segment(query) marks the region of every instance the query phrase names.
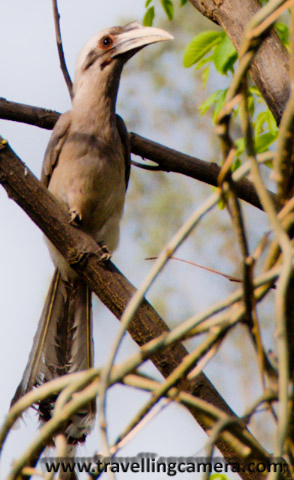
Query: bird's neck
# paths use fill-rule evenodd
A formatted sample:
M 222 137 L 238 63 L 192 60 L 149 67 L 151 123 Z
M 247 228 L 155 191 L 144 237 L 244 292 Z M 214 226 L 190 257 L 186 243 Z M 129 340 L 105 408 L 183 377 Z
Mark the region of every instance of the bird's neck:
M 80 132 L 98 136 L 107 142 L 112 140 L 116 127 L 115 110 L 120 74 L 121 72 L 116 70 L 109 73 L 102 71 L 98 74 L 84 75 L 74 87 L 75 94 L 73 99 L 72 120 L 72 127 Z

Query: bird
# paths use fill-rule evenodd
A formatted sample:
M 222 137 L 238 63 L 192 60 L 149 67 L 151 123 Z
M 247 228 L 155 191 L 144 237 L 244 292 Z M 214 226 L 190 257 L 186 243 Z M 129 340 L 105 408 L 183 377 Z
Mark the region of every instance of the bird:
M 100 244 L 106 247 L 104 256 L 108 259 L 117 246 L 119 238 L 119 225 L 123 210 L 130 172 L 130 148 L 126 126 L 121 117 L 116 114 L 116 102 L 122 68 L 128 60 L 145 46 L 173 39 L 172 35 L 159 28 L 142 26 L 136 21 L 123 26 L 117 26 L 105 29 L 91 37 L 82 49 L 77 59 L 73 87 L 72 109 L 60 116 L 53 130 L 45 154 L 42 169 L 41 182 L 69 213 L 69 222 L 90 235 Z M 93 353 L 91 295 L 88 287 L 70 267 L 56 248 L 47 240 L 48 247 L 55 266 L 55 272 L 45 302 L 24 374 L 12 400 L 12 405 L 27 392 L 62 375 L 85 370 L 93 367 Z M 68 444 L 74 445 L 83 442 L 93 427 L 96 405 L 92 403 L 73 416 L 64 430 Z M 56 397 L 38 403 L 37 407 L 40 420 L 44 423 L 51 418 Z

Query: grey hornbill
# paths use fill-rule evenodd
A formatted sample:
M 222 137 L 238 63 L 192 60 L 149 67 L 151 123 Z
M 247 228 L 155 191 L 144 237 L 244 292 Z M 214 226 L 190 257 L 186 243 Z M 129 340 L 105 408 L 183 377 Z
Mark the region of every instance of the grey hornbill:
M 149 27 L 143 27 L 136 22 L 121 27 L 111 27 L 93 36 L 85 45 L 78 57 L 73 88 L 72 109 L 61 116 L 55 126 L 45 154 L 41 181 L 70 213 L 70 221 L 102 243 L 111 252 L 116 248 L 119 236 L 119 223 L 123 210 L 130 169 L 130 153 L 127 130 L 122 119 L 114 113 L 121 72 L 124 65 L 134 54 L 147 45 L 171 39 L 171 35 L 160 29 Z M 91 320 L 91 293 L 86 286 L 69 266 L 52 244 L 48 240 L 48 246 L 56 268 L 39 323 L 26 369 L 11 404 L 33 388 L 62 375 L 87 369 L 93 365 L 92 325 Z M 72 418 L 66 429 L 67 443 L 74 444 L 84 440 L 92 426 L 96 406 L 90 405 Z M 54 399 L 38 404 L 39 418 L 44 421 L 50 418 L 54 404 Z

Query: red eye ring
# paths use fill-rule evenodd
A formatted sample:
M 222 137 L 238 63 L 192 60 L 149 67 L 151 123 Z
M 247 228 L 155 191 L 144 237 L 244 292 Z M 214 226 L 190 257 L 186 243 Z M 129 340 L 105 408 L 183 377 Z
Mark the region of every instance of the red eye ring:
M 100 45 L 98 45 L 102 48 L 107 48 L 112 45 L 113 41 L 113 38 L 110 36 L 104 36 L 99 42 Z

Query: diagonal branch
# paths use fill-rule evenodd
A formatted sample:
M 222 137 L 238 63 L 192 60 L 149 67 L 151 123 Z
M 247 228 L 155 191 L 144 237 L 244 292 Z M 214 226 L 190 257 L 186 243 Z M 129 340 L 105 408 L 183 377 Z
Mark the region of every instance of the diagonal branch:
M 153 161 L 158 164 L 161 170 L 168 172 L 173 172 L 182 174 L 213 186 L 218 186 L 218 178 L 221 168 L 215 163 L 207 162 L 197 158 L 182 153 L 140 136 L 134 133 L 129 134 L 132 153 L 142 157 Z M 28 105 L 8 101 L 4 98 L 0 98 L 0 118 L 15 121 L 21 122 L 47 129 L 52 129 L 60 115 L 58 112 Z M 254 186 L 249 180 L 245 179 L 235 183 L 235 193 L 239 198 L 260 209 L 262 209 L 259 199 Z M 271 197 L 275 202 L 277 209 L 281 208 L 275 194 L 270 192 Z
M 0 182 L 13 200 L 17 202 L 59 250 L 68 262 L 80 275 L 106 306 L 113 312 L 116 317 L 120 318 L 135 289 L 110 261 L 101 265 L 100 260 L 99 248 L 94 240 L 86 234 L 72 226 L 68 222 L 68 215 L 60 206 L 56 200 L 39 182 L 8 146 L 7 142 L 0 137 Z M 128 331 L 138 345 L 142 345 L 168 331 L 168 327 L 148 302 L 144 299 L 129 327 Z M 214 405 L 229 415 L 234 416 L 233 412 L 204 374 L 199 374 L 197 378 L 190 380 L 184 379 L 177 385 L 180 390 L 189 393 Z M 154 364 L 165 378 L 183 361 L 188 352 L 181 343 L 167 348 L 153 356 L 152 360 Z M 269 456 L 244 426 L 239 425 L 235 428 L 241 429 L 250 446 L 252 458 L 262 462 L 269 462 Z M 239 457 L 234 448 L 223 439 L 218 439 L 217 445 L 228 463 L 241 463 L 243 459 Z M 193 416 L 204 430 L 208 431 L 212 426 L 211 421 L 190 405 L 189 410 Z M 256 480 L 261 478 L 261 474 L 255 473 L 242 472 L 241 477 L 247 480 Z

